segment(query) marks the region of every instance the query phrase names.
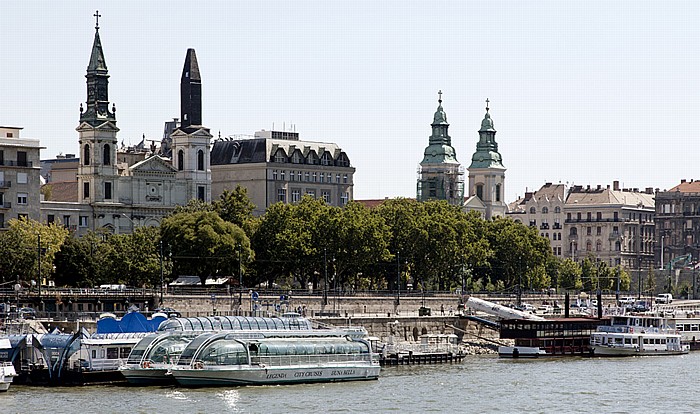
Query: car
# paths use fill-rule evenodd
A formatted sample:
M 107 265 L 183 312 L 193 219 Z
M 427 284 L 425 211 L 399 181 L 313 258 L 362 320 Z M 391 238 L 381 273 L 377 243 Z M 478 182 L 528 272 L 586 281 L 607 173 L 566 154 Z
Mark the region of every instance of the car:
M 25 319 L 36 319 L 36 312 L 33 308 L 27 307 L 19 309 L 18 313 L 20 318 Z
M 181 313 L 178 311 L 172 308 L 168 307 L 160 307 L 153 310 L 154 313 L 162 313 L 168 316 L 169 317 L 181 317 Z

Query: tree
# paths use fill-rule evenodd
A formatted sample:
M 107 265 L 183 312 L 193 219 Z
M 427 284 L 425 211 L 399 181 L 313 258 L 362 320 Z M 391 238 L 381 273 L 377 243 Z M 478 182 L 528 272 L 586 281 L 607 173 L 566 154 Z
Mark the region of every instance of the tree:
M 213 204 L 214 209 L 223 220 L 236 224 L 243 229 L 249 237 L 254 233 L 254 227 L 255 221 L 253 213 L 256 207 L 252 202 L 248 196 L 246 188 L 239 185 L 232 191 L 226 190 L 221 194 L 220 199 Z
M 56 268 L 55 282 L 59 286 L 86 287 L 95 287 L 105 283 L 116 283 L 117 279 L 112 279 L 113 262 L 107 260 L 111 255 L 112 246 L 104 240 L 104 236 L 93 232 L 89 232 L 81 237 L 68 237 L 55 257 L 54 264 Z
M 31 281 L 37 282 L 39 274 L 39 263 L 41 263 L 41 273 L 42 279 L 49 280 L 53 279 L 53 263 L 55 254 L 59 251 L 69 233 L 67 229 L 55 223 L 45 225 L 30 219 L 23 218 L 9 220 L 9 229 L 5 232 L 0 234 L 0 248 L 3 253 L 0 257 L 0 276 L 3 282 L 9 282 L 18 280 L 25 285 L 31 285 Z
M 109 274 L 105 275 L 106 280 L 112 283 L 116 282 L 130 286 L 143 286 L 154 287 L 160 285 L 160 272 L 161 268 L 160 253 L 160 230 L 155 227 L 139 227 L 131 234 L 112 235 L 108 240 L 110 248 L 107 252 L 107 260 L 112 264 L 109 268 Z
M 560 286 L 567 290 L 583 290 L 583 284 L 581 279 L 582 271 L 581 266 L 572 259 L 568 258 L 563 260 L 559 264 L 559 268 Z
M 249 239 L 241 228 L 234 224 L 223 220 L 216 212 L 209 211 L 179 212 L 162 220 L 160 234 L 167 252 L 172 253 L 173 265 L 173 273 L 177 275 L 198 275 L 203 285 L 208 277 L 219 276 L 229 276 L 237 273 L 239 262 L 239 247 L 242 267 L 252 256 Z

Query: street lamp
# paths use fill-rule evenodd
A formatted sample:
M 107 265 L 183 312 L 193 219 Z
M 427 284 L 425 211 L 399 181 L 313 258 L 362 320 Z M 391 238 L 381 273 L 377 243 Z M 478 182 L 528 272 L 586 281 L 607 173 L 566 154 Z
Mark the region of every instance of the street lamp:
M 239 306 L 239 310 L 242 306 L 242 293 L 243 289 L 242 280 L 242 268 L 241 264 L 242 252 L 242 248 L 241 244 L 239 244 L 238 249 L 238 262 L 239 284 L 239 300 L 238 302 Z
M 38 237 L 37 246 L 37 252 L 38 274 L 38 294 L 40 301 L 41 299 L 41 284 L 42 280 L 41 271 L 41 234 L 37 232 L 37 239 Z
M 327 251 L 325 247 L 324 249 L 324 284 L 323 293 L 322 304 L 324 308 L 327 304 Z
M 400 253 L 401 252 L 397 251 L 397 283 L 396 302 L 396 306 L 400 305 Z
M 163 296 L 164 274 L 163 253 L 163 243 L 162 238 L 159 243 L 160 253 L 160 305 L 162 308 L 163 300 Z

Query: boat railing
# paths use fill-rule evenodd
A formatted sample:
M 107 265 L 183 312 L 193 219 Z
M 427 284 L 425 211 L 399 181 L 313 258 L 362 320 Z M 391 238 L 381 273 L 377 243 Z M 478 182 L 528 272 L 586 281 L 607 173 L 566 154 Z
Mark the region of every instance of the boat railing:
M 326 355 L 322 354 L 304 355 L 276 355 L 251 357 L 251 364 L 255 365 L 276 366 L 315 365 L 313 364 L 322 365 L 331 363 L 354 362 L 371 362 L 371 354 L 367 353 L 351 353 L 347 354 L 330 354 Z

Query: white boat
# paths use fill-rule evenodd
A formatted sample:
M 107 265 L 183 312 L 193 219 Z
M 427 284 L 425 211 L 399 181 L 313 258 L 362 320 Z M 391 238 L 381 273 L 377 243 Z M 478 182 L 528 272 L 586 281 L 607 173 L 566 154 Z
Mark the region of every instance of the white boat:
M 377 355 L 372 353 L 369 342 L 359 339 L 353 339 L 338 333 L 310 333 L 306 334 L 277 332 L 259 333 L 257 338 L 250 338 L 255 334 L 249 333 L 247 338 L 242 338 L 239 334 L 230 332 L 199 336 L 182 353 L 176 366 L 171 369 L 170 373 L 181 386 L 221 386 L 254 385 L 344 381 L 378 379 L 380 367 Z
M 499 356 L 505 358 L 536 358 L 541 357 L 548 356 L 547 352 L 543 349 L 538 347 L 518 346 L 498 346 L 498 352 Z
M 635 315 L 626 315 L 624 316 L 612 316 L 610 325 L 601 325 L 591 336 L 590 345 L 593 356 L 624 356 L 647 355 L 676 355 L 688 353 L 689 346 L 681 342 L 681 335 L 672 327 L 668 323 L 666 318 L 657 316 Z
M 0 393 L 8 390 L 13 380 L 17 375 L 14 367 L 11 362 L 3 361 L 5 362 L 0 362 Z M 2 351 L 8 352 L 11 350 L 11 346 L 9 338 L 0 338 L 0 353 L 4 352 Z M 3 357 L 7 358 L 7 354 Z
M 198 332 L 179 331 L 154 334 L 144 338 L 133 348 L 125 364 L 120 367 L 120 371 L 130 384 L 153 385 L 175 383 L 174 378 L 166 373 L 177 363 L 182 352 L 192 340 L 201 335 L 212 335 L 213 333 L 205 334 Z

